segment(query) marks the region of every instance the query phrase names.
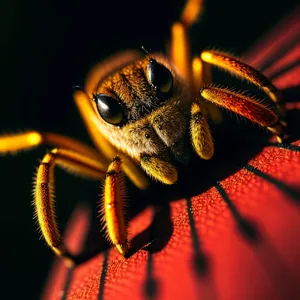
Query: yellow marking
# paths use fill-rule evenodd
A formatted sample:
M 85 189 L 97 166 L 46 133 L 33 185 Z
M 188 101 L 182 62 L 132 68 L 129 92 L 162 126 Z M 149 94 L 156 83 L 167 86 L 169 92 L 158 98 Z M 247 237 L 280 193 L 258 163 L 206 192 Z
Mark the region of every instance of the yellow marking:
M 51 161 L 52 159 L 53 161 L 53 155 L 49 153 L 47 153 L 44 157 L 42 161 L 44 163 L 50 163 Z M 53 152 L 51 153 L 55 153 L 57 152 Z
M 191 114 L 194 115 L 198 113 L 201 113 L 202 111 L 201 107 L 197 103 L 193 103 L 191 107 Z
M 206 51 L 203 51 L 201 54 L 201 59 L 207 62 L 211 62 L 212 58 L 212 54 Z
M 27 137 L 28 142 L 33 146 L 35 145 L 39 145 L 42 141 L 42 138 L 40 134 L 36 132 L 31 132 L 33 133 L 29 133 Z

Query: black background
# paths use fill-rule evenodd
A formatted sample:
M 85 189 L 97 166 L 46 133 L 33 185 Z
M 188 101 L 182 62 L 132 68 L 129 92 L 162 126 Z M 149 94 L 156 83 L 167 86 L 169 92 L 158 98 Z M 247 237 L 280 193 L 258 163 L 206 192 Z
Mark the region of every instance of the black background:
M 86 73 L 94 63 L 119 50 L 144 46 L 153 50 L 163 50 L 169 35 L 169 29 L 173 21 L 178 18 L 185 1 L 164 1 L 160 0 L 144 1 L 48 1 L 26 1 L 16 0 L 1 2 L 1 27 L 0 51 L 1 65 L 0 132 L 17 131 L 23 129 L 32 129 L 57 132 L 90 142 L 72 99 L 72 85 L 82 84 Z M 39 161 L 45 152 L 44 148 L 16 156 L 0 157 L 1 237 L 1 250 L 2 295 L 6 293 L 8 299 L 37 299 L 54 255 L 39 238 L 32 216 L 31 197 L 32 175 Z M 192 45 L 195 54 L 205 47 L 215 47 L 239 54 L 247 49 L 282 17 L 294 8 L 297 1 L 290 0 L 282 1 L 278 4 L 274 1 L 241 1 L 233 0 L 227 1 L 207 0 L 204 13 L 199 22 L 191 29 Z M 98 202 L 99 184 L 95 183 L 83 182 L 79 179 L 57 172 L 58 214 L 62 229 L 77 200 L 89 200 L 93 203 Z

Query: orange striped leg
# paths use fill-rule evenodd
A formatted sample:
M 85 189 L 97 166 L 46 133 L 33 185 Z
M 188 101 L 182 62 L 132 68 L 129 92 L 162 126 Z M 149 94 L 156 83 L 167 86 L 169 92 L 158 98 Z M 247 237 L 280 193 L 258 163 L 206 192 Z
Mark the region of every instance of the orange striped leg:
M 119 157 L 115 157 L 112 161 L 108 168 L 106 175 L 104 186 L 103 201 L 103 207 L 101 211 L 102 216 L 102 220 L 106 227 L 107 232 L 107 237 L 122 255 L 126 257 L 129 247 L 127 229 L 127 223 L 125 210 L 125 188 L 124 177 L 122 173 L 121 165 L 121 161 Z
M 213 156 L 214 150 L 214 146 L 208 124 L 206 118 L 202 113 L 201 107 L 199 103 L 194 102 L 191 107 L 191 120 L 190 127 L 192 143 L 195 150 L 198 155 L 202 158 L 208 160 Z
M 101 211 L 102 217 L 102 221 L 106 227 L 106 233 L 107 237 L 122 255 L 125 257 L 129 249 L 128 232 L 128 226 L 126 216 L 126 210 L 125 212 L 126 205 L 125 201 L 126 195 L 124 179 L 122 172 L 121 160 L 119 157 L 115 157 L 109 167 L 105 178 L 103 198 L 103 206 Z M 173 184 L 177 179 L 177 173 L 175 168 L 168 163 L 153 157 L 144 157 L 141 159 L 142 167 L 147 170 L 145 171 L 157 179 L 167 184 Z
M 98 160 L 69 150 L 57 148 L 46 154 L 38 168 L 34 183 L 34 200 L 35 212 L 41 232 L 47 243 L 57 255 L 65 257 L 67 261 L 72 262 L 72 257 L 64 245 L 57 225 L 54 206 L 55 202 L 54 197 L 54 167 L 57 165 L 72 173 L 92 179 L 101 180 L 104 176 L 105 172 L 101 167 Z
M 267 128 L 268 130 L 277 135 L 277 139 L 281 144 L 283 137 L 283 122 L 281 122 L 276 114 L 265 106 L 263 104 L 259 103 L 253 99 L 241 94 L 232 92 L 226 89 L 207 87 L 209 88 L 202 88 L 200 91 L 200 95 L 205 99 L 217 105 L 217 106 L 225 108 L 246 118 L 255 123 Z
M 276 105 L 279 112 L 284 114 L 284 107 L 280 100 L 279 96 L 279 92 L 269 79 L 261 73 L 252 67 L 243 62 L 237 58 L 221 52 L 209 50 L 201 52 L 201 59 L 205 62 L 219 67 L 243 79 L 245 79 L 262 89 Z

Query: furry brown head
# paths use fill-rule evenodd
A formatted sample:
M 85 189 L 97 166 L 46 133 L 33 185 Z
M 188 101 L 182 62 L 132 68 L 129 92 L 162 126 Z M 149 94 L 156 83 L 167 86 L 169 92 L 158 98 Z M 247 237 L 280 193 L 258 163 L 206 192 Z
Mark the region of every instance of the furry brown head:
M 120 67 L 106 77 L 101 80 L 93 91 L 93 95 L 94 107 L 101 117 L 101 130 L 106 138 L 116 147 L 138 160 L 142 154 L 155 155 L 169 155 L 170 150 L 175 156 L 182 151 L 180 149 L 182 139 L 188 127 L 188 110 L 190 97 L 187 93 L 187 85 L 178 74 L 175 69 L 163 55 L 157 54 L 150 54 L 142 57 L 134 61 Z

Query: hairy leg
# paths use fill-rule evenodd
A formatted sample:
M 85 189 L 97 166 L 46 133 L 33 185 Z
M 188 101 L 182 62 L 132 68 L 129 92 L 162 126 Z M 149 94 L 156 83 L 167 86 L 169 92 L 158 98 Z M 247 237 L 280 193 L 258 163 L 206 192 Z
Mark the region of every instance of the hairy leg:
M 206 118 L 202 113 L 202 109 L 199 103 L 194 102 L 191 107 L 191 117 L 190 128 L 192 144 L 197 154 L 202 158 L 208 160 L 213 156 L 214 150 L 214 146 L 208 124 Z
M 55 149 L 45 155 L 38 168 L 34 182 L 34 203 L 36 215 L 41 232 L 47 243 L 57 255 L 63 256 L 68 260 L 72 261 L 72 256 L 65 247 L 62 240 L 56 221 L 54 203 L 55 203 L 54 190 L 54 167 L 57 165 L 72 173 L 92 179 L 99 180 L 103 179 L 105 172 L 103 168 L 95 158 L 89 156 L 85 156 L 80 153 L 65 149 Z
M 149 176 L 165 184 L 169 185 L 173 184 L 177 181 L 178 175 L 176 168 L 170 163 L 161 159 L 157 157 L 146 155 L 142 155 L 141 158 L 141 166 Z
M 282 142 L 284 131 L 284 123 L 280 121 L 277 115 L 271 110 L 261 103 L 247 96 L 224 89 L 220 88 L 207 87 L 200 90 L 200 94 L 204 99 L 217 105 L 217 106 L 225 108 L 246 118 L 255 123 L 267 128 L 268 130 L 277 135 L 278 142 Z
M 269 79 L 255 69 L 243 62 L 239 59 L 235 57 L 218 51 L 206 50 L 201 53 L 201 59 L 205 62 L 219 67 L 233 74 L 242 79 L 247 80 L 255 85 L 265 92 L 271 100 L 275 103 L 278 110 L 279 114 L 284 114 L 284 107 L 280 100 L 279 92 Z
M 126 196 L 124 178 L 122 171 L 122 165 L 120 157 L 115 157 L 112 161 L 107 170 L 104 184 L 103 199 L 103 204 L 102 208 L 100 212 L 102 216 L 103 223 L 106 228 L 107 237 L 122 255 L 126 256 L 129 248 L 128 236 L 127 223 L 125 208 L 125 198 Z

